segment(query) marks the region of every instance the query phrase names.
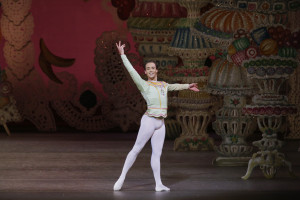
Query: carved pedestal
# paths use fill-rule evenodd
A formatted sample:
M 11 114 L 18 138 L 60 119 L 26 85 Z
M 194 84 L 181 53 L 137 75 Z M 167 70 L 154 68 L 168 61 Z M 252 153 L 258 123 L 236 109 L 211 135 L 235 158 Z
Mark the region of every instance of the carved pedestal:
M 189 150 L 193 151 L 198 150 L 209 150 L 213 148 L 213 146 L 214 142 L 212 138 L 210 138 L 206 132 L 206 128 L 211 119 L 212 114 L 208 112 L 198 111 L 190 111 L 182 109 L 180 109 L 177 114 L 177 119 L 180 123 L 182 128 L 182 134 L 175 141 L 174 146 L 174 150 L 185 150 L 183 151 Z
M 182 0 L 178 3 L 187 9 L 187 18 L 183 18 L 178 21 L 176 30 L 169 48 L 169 55 L 173 56 L 177 56 L 181 58 L 184 66 L 177 66 L 174 71 L 175 75 L 171 78 L 172 82 L 191 83 L 198 83 L 200 91 L 197 95 L 190 91 L 180 91 L 177 97 L 171 98 L 171 103 L 178 102 L 178 109 L 176 115 L 177 121 L 182 125 L 182 134 L 175 140 L 174 149 L 179 151 L 184 150 L 213 150 L 213 140 L 208 135 L 206 131 L 207 127 L 210 122 L 218 101 L 204 90 L 207 83 L 208 68 L 205 64 L 205 61 L 209 56 L 214 54 L 216 50 L 211 44 L 200 37 L 191 35 L 191 27 L 196 19 L 200 16 L 200 8 L 210 2 L 209 0 L 200 0 L 196 1 L 192 0 Z
M 262 133 L 262 139 L 258 141 L 253 142 L 253 145 L 258 147 L 259 151 L 253 154 L 251 159 L 249 160 L 247 172 L 241 179 L 248 179 L 256 166 L 259 166 L 266 178 L 273 178 L 280 166 L 288 166 L 290 174 L 292 174 L 291 163 L 285 159 L 284 154 L 279 152 L 279 150 L 282 146 L 284 142 L 277 138 L 278 133 L 282 125 L 282 120 L 284 116 L 296 113 L 296 107 L 289 104 L 286 96 L 278 94 L 283 82 L 288 78 L 288 74 L 284 73 L 271 75 L 267 77 L 260 77 L 252 74 L 252 77 L 260 90 L 261 94 L 255 95 L 252 99 L 253 103 L 252 105 L 248 105 L 244 108 L 243 112 L 249 115 L 257 117 L 257 122 L 259 129 Z M 291 67 L 288 66 L 281 66 L 277 68 L 287 69 Z M 290 71 L 286 70 L 284 71 L 288 72 Z
M 220 155 L 213 162 L 214 165 L 225 166 L 232 166 L 247 165 L 252 151 L 253 147 L 246 142 L 246 138 L 253 133 L 253 120 L 251 117 L 247 116 L 242 113 L 242 109 L 246 102 L 246 96 L 228 95 L 224 97 L 224 104 L 222 108 L 216 112 L 216 120 L 213 124 L 213 128 L 217 134 L 222 137 L 222 141 L 219 146 L 215 146 L 215 151 Z

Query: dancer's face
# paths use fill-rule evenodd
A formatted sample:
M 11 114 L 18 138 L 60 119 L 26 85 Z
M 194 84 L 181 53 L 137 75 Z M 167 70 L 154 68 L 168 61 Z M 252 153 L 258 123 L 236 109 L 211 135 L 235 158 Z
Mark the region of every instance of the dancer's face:
M 145 74 L 147 75 L 148 79 L 149 80 L 153 81 L 157 81 L 157 75 L 158 71 L 155 64 L 156 63 L 150 62 L 146 64 L 145 67 Z

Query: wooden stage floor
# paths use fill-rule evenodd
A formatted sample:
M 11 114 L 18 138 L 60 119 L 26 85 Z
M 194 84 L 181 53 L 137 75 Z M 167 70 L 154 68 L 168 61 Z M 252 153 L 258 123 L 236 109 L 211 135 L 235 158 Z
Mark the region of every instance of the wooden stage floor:
M 162 168 L 162 177 L 163 183 L 171 188 L 171 192 L 154 192 L 154 179 L 150 165 L 151 147 L 149 142 L 137 159 L 133 167 L 129 172 L 122 191 L 114 192 L 112 188 L 120 173 L 126 156 L 134 143 L 136 134 L 129 133 L 13 133 L 10 137 L 1 132 L 0 137 L 0 200 L 21 200 L 25 199 L 32 200 L 48 200 L 52 199 L 59 200 L 67 199 L 78 200 L 107 200 L 111 199 L 142 200 L 176 200 L 237 199 L 241 200 L 252 199 L 291 199 L 293 195 L 295 200 L 300 198 L 300 178 L 290 178 L 287 168 L 280 168 L 275 178 L 271 180 L 266 179 L 259 168 L 256 168 L 249 179 L 245 181 L 239 178 L 245 174 L 247 167 L 217 167 L 212 165 L 212 160 L 217 156 L 215 152 L 173 152 L 173 141 L 166 140 L 161 160 Z M 300 141 L 288 141 L 286 146 L 282 150 L 286 155 L 287 159 L 292 162 L 294 173 L 300 177 L 300 152 L 297 151 Z

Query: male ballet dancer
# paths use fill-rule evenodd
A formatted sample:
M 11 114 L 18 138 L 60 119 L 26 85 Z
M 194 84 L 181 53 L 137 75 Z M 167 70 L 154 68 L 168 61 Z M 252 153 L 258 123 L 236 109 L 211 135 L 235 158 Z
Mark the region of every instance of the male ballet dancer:
M 140 128 L 134 145 L 132 149 L 128 154 L 124 164 L 122 172 L 118 180 L 114 185 L 114 190 L 120 190 L 124 182 L 127 173 L 135 161 L 137 156 L 150 138 L 152 147 L 151 165 L 156 183 L 155 191 L 169 191 L 170 189 L 162 184 L 160 172 L 160 159 L 165 136 L 165 130 L 164 119 L 167 115 L 167 92 L 177 90 L 189 89 L 193 91 L 199 91 L 196 83 L 188 84 L 168 84 L 164 82 L 157 81 L 157 75 L 158 71 L 154 62 L 148 62 L 145 66 L 145 73 L 148 77 L 148 81 L 143 80 L 133 67 L 124 53 L 125 44 L 121 45 L 121 40 L 116 45 L 123 62 L 130 75 L 146 101 L 147 105 L 147 110 L 141 120 Z

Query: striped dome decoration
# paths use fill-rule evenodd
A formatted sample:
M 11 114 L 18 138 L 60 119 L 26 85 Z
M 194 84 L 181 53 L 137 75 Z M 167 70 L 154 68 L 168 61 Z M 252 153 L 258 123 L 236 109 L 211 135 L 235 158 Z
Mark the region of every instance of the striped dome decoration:
M 226 59 L 218 59 L 214 61 L 209 73 L 208 81 L 208 85 L 207 87 L 210 92 L 214 94 L 246 94 L 250 92 L 251 92 L 251 83 L 244 68 L 236 65 L 232 62 L 230 62 Z
M 258 17 L 255 13 L 247 11 L 234 9 L 229 9 L 219 8 L 215 7 L 210 10 L 202 15 L 200 19 L 200 23 L 207 27 L 216 31 L 219 31 L 228 33 L 232 33 L 239 29 L 243 29 L 248 31 L 252 30 L 255 26 L 255 23 L 257 23 Z
M 192 49 L 209 48 L 213 48 L 212 44 L 201 37 L 191 34 L 191 31 L 189 27 L 186 27 L 182 28 L 177 28 L 172 40 L 171 45 L 171 47 L 178 48 Z

